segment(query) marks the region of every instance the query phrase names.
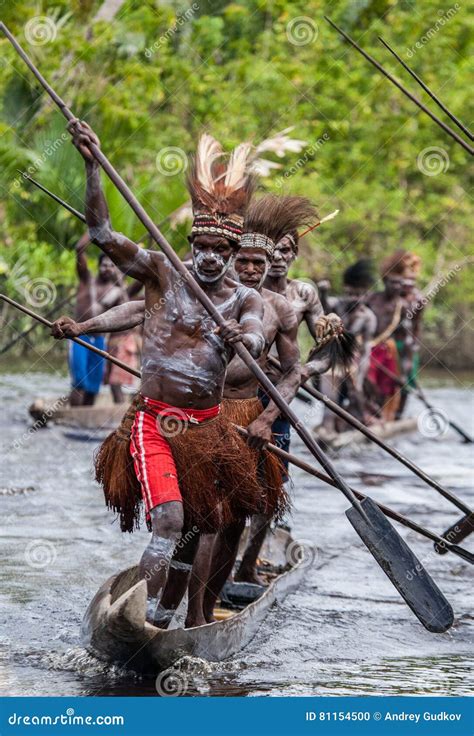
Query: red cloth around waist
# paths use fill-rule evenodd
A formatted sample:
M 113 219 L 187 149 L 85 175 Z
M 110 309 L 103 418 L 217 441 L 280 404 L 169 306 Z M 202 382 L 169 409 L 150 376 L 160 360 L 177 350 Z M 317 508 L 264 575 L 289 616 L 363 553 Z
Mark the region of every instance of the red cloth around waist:
M 136 474 L 141 486 L 142 494 L 148 519 L 150 510 L 158 505 L 173 501 L 183 501 L 179 487 L 176 468 L 168 439 L 181 431 L 174 423 L 166 427 L 166 419 L 161 423 L 157 421 L 157 417 L 171 417 L 188 424 L 197 424 L 216 416 L 220 410 L 220 404 L 205 410 L 193 409 L 184 409 L 151 399 L 142 395 L 143 400 L 147 407 L 146 411 L 137 411 L 132 429 L 130 449 L 134 464 Z
M 207 409 L 183 408 L 173 406 L 164 402 L 158 401 L 142 395 L 142 398 L 150 410 L 158 416 L 169 416 L 188 421 L 192 423 L 199 423 L 208 419 L 213 418 L 219 414 L 220 410 L 220 404 L 214 406 Z

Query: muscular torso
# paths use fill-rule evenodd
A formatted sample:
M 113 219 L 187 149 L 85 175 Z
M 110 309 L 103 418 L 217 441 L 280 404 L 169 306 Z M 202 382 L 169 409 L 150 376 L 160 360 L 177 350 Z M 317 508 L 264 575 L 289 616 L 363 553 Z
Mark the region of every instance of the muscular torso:
M 369 306 L 375 314 L 377 319 L 377 324 L 376 335 L 379 335 L 387 329 L 394 318 L 396 307 L 397 309 L 397 304 L 401 297 L 391 299 L 387 299 L 384 292 L 376 292 L 369 297 L 367 302 Z
M 377 326 L 377 319 L 371 308 L 364 304 L 359 302 L 355 307 L 351 308 L 354 299 L 348 299 L 344 297 L 334 298 L 329 297 L 328 302 L 330 307 L 342 320 L 346 329 L 358 338 L 359 342 L 362 342 L 372 338 L 375 333 Z
M 265 346 L 258 361 L 260 366 L 264 367 L 268 353 L 274 342 L 279 331 L 288 331 L 296 322 L 294 311 L 284 297 L 264 288 L 261 291 L 264 308 L 263 327 Z M 237 355 L 230 361 L 227 371 L 224 390 L 224 397 L 234 399 L 250 398 L 257 396 L 258 383 L 253 374 Z
M 156 259 L 160 282 L 149 282 L 145 284 L 145 313 L 142 360 L 142 394 L 179 407 L 208 408 L 220 402 L 229 358 L 232 352 L 215 332 L 216 325 L 173 267 L 162 259 Z M 225 319 L 239 319 L 243 300 L 250 290 L 242 286 L 230 285 L 226 280 L 212 296 L 212 301 Z
M 323 315 L 323 310 L 316 288 L 312 285 L 298 280 L 290 279 L 287 282 L 286 292 L 285 295 L 295 312 L 298 324 L 310 317 L 316 321 L 319 317 Z
M 76 301 L 75 317 L 76 321 L 81 322 L 97 316 L 105 311 L 126 301 L 127 296 L 125 287 L 109 282 L 102 282 L 94 276 L 85 281 L 80 281 L 77 294 Z

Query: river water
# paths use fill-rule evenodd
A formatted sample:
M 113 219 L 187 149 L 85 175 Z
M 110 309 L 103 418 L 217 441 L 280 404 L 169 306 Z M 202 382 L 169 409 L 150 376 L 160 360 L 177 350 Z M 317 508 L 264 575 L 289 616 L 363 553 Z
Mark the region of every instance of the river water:
M 450 632 L 433 635 L 421 626 L 368 553 L 343 514 L 348 504 L 341 493 L 294 471 L 294 509 L 291 522 L 294 537 L 315 547 L 301 587 L 272 609 L 251 644 L 233 659 L 219 664 L 186 658 L 177 668 L 185 682 L 187 695 L 390 695 L 405 694 L 466 695 L 473 690 L 472 658 L 474 634 L 472 603 L 472 567 L 454 555 L 437 556 L 430 541 L 397 526 L 453 606 L 456 620 Z M 98 440 L 76 437 L 64 427 L 55 426 L 30 433 L 27 407 L 36 396 L 56 397 L 67 392 L 68 381 L 56 373 L 4 374 L 0 376 L 2 470 L 0 493 L 2 528 L 0 543 L 0 693 L 4 695 L 157 695 L 155 682 L 101 663 L 82 648 L 79 633 L 82 616 L 96 589 L 114 572 L 137 561 L 148 537 L 145 531 L 123 536 L 103 505 L 102 494 L 93 481 L 91 457 Z M 337 467 L 350 484 L 439 533 L 461 516 L 457 509 L 377 448 L 353 446 L 337 453 Z M 472 451 L 451 432 L 433 438 L 430 426 L 423 435 L 417 433 L 390 441 L 470 505 L 474 506 Z M 466 382 L 457 380 L 451 385 L 427 391 L 434 404 L 473 432 L 473 399 Z M 297 401 L 295 406 L 307 425 L 316 424 L 319 411 Z M 291 449 L 309 460 L 297 437 Z M 409 413 L 418 414 L 423 410 L 413 398 Z M 473 550 L 473 537 L 464 544 Z

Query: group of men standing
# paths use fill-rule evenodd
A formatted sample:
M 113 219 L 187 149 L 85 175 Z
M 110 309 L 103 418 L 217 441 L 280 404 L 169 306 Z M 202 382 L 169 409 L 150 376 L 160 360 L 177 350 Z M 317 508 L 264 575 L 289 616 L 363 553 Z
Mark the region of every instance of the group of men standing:
M 366 351 L 377 351 L 377 360 L 388 362 L 380 348 L 393 338 L 403 339 L 392 324 L 398 314 L 400 332 L 408 297 L 399 308 L 392 276 L 385 276 L 385 292 L 363 299 L 353 271 L 346 272 L 346 295 L 337 301 L 326 295 L 326 311 L 313 285 L 288 278 L 288 271 L 298 253 L 299 231 L 319 220 L 313 204 L 304 196 L 254 196 L 254 180 L 247 163 L 250 147 L 243 143 L 228 157 L 218 142 L 208 134 L 202 135 L 187 181 L 193 208 L 190 272 L 225 320 L 218 328 L 184 279 L 160 252 L 145 249 L 113 230 L 101 184 L 99 168 L 89 147 L 100 142 L 87 125 L 75 120 L 69 125 L 73 140 L 85 161 L 87 238 L 102 250 L 98 278 L 88 275 L 89 294 L 95 295 L 96 311 L 80 303 L 79 321 L 62 316 L 52 327 L 55 338 L 130 333 L 139 328 L 142 338 L 140 389 L 118 429 L 103 443 L 96 458 L 96 475 L 103 487 L 107 505 L 119 514 L 122 531 L 132 531 L 138 525 L 143 505 L 151 537 L 139 564 L 148 588 L 148 621 L 163 628 L 169 624 L 186 591 L 188 595 L 187 627 L 212 622 L 215 602 L 233 568 L 245 520 L 251 519 L 250 541 L 234 579 L 262 585 L 255 564 L 269 524 L 282 516 L 288 507 L 287 470 L 267 448 L 270 441 L 288 451 L 291 427 L 234 350 L 239 341 L 246 347 L 288 403 L 292 400 L 303 382 L 336 369 L 331 344 L 341 338 L 345 324 L 357 337 L 361 347 L 357 370 L 350 374 L 354 396 L 362 397 L 361 371 L 368 376 L 373 368 Z M 309 359 L 302 367 L 296 333 L 304 321 L 314 342 Z M 131 300 L 124 294 L 123 276 L 129 276 L 145 288 L 143 297 Z M 408 290 L 406 273 L 400 277 L 399 296 Z M 78 244 L 78 266 L 83 255 L 84 244 Z M 373 347 L 367 348 L 376 335 L 383 338 Z M 91 403 L 87 389 L 81 400 Z M 247 428 L 246 439 L 238 427 Z

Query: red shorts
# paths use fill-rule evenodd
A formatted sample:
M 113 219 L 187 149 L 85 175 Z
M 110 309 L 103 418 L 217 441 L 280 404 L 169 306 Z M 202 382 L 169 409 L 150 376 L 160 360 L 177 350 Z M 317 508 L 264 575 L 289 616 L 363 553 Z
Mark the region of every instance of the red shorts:
M 132 428 L 130 449 L 137 477 L 139 481 L 147 515 L 151 509 L 158 505 L 173 501 L 183 501 L 179 487 L 176 468 L 167 436 L 173 436 L 182 430 L 183 424 L 198 423 L 216 416 L 220 409 L 219 405 L 204 410 L 192 409 L 183 409 L 145 397 L 142 397 L 149 411 L 137 411 Z

